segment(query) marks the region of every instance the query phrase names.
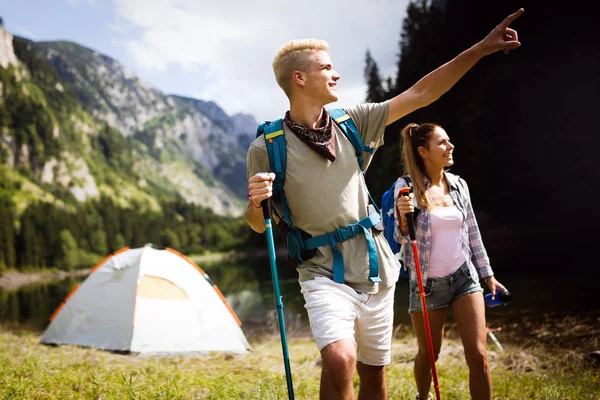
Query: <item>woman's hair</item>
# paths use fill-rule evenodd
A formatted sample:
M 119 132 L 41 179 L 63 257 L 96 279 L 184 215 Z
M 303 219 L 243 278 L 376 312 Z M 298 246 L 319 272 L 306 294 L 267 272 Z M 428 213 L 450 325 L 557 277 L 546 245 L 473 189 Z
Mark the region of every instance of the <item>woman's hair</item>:
M 289 96 L 291 87 L 291 75 L 295 70 L 306 71 L 310 65 L 312 52 L 317 51 L 328 51 L 329 46 L 327 42 L 320 39 L 311 38 L 309 39 L 301 39 L 289 41 L 279 49 L 275 57 L 272 65 L 276 80 L 285 93 Z
M 440 127 L 439 125 L 431 123 L 415 124 L 417 123 L 409 123 L 402 131 L 401 149 L 402 163 L 404 167 L 404 174 L 409 174 L 412 180 L 414 196 L 417 200 L 417 204 L 422 207 L 430 208 L 431 204 L 430 200 L 427 195 L 424 183 L 424 177 L 426 177 L 426 172 L 423 160 L 418 153 L 418 147 L 422 146 L 428 149 L 429 145 L 428 143 L 436 127 Z

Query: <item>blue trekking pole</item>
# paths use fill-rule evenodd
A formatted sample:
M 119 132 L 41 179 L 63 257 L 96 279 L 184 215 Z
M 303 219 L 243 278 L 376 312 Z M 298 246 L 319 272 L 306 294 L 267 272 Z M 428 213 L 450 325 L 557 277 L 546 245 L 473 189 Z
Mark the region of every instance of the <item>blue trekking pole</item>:
M 261 202 L 266 229 L 266 233 L 268 242 L 269 255 L 277 310 L 284 362 L 289 400 L 294 400 L 291 370 L 290 366 L 284 319 L 283 304 L 280 292 L 277 269 L 276 262 L 275 246 L 274 244 L 271 220 L 271 208 L 269 200 L 267 199 Z

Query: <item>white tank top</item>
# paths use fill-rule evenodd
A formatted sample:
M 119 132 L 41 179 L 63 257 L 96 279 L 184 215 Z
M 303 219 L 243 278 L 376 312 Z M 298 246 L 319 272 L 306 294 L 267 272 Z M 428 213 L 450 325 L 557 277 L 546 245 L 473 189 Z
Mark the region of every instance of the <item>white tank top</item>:
M 430 212 L 431 240 L 431 245 L 428 269 L 428 277 L 444 277 L 456 271 L 465 261 L 460 242 L 460 231 L 463 221 L 463 215 L 455 205 L 448 207 L 433 207 Z

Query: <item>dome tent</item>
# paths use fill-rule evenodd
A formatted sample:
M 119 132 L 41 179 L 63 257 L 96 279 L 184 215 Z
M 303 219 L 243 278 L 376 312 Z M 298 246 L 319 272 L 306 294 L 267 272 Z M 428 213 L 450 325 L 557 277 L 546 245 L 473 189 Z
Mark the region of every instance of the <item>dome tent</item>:
M 211 281 L 206 273 L 187 257 L 172 249 L 158 250 L 148 245 L 137 249 L 124 248 L 108 256 L 93 268 L 90 274 L 80 285 L 76 286 L 54 312 L 49 325 L 41 337 L 41 342 L 47 344 L 71 344 L 94 347 L 107 350 L 145 354 L 177 354 L 217 352 L 248 353 L 250 347 L 241 328 L 241 323 L 217 287 Z

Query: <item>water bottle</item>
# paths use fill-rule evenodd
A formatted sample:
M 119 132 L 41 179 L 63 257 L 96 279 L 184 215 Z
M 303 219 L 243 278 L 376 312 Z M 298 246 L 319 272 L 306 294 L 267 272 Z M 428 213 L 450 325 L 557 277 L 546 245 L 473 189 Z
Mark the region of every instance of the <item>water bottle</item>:
M 484 300 L 487 307 L 495 307 L 500 305 L 504 305 L 511 300 L 511 292 L 504 290 L 496 291 L 496 295 L 494 299 L 492 299 L 492 293 L 489 293 L 484 296 Z

